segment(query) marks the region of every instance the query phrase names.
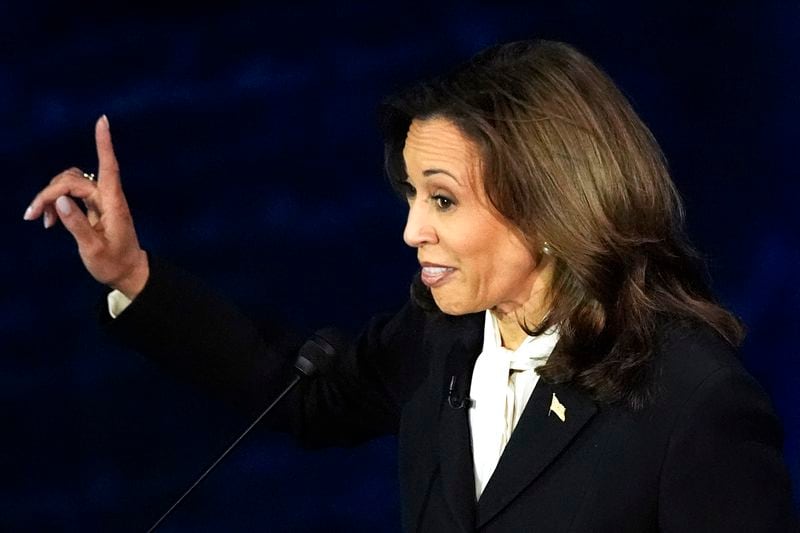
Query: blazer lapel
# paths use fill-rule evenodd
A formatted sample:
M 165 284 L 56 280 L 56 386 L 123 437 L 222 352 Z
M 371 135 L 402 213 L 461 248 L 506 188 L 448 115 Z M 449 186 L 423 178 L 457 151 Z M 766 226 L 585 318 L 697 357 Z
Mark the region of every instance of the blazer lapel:
M 459 528 L 464 531 L 474 531 L 475 511 L 476 498 L 468 414 L 468 404 L 451 406 L 448 400 L 451 380 L 455 377 L 453 387 L 456 399 L 467 398 L 472 369 L 475 360 L 479 354 L 482 335 L 482 330 L 474 325 L 471 321 L 461 330 L 458 341 L 454 343 L 446 359 L 443 375 L 438 443 L 442 481 L 444 496 Z
M 476 527 L 480 528 L 505 507 L 551 463 L 573 439 L 595 413 L 597 409 L 593 401 L 587 396 L 565 385 L 550 385 L 540 380 L 534 389 L 517 426 L 512 434 L 495 470 L 479 500 L 477 508 Z M 559 404 L 564 407 L 564 421 L 556 414 Z

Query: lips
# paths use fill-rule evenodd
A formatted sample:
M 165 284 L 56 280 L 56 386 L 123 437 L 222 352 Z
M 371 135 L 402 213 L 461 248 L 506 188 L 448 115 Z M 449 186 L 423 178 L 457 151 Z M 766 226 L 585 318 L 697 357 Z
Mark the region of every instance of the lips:
M 452 275 L 456 269 L 452 267 L 427 263 L 422 263 L 421 274 L 421 281 L 427 286 L 433 288 L 444 284 Z

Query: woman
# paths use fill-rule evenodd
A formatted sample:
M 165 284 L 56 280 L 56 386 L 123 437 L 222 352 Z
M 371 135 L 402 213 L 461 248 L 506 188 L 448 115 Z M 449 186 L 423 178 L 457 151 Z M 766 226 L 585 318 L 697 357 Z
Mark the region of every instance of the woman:
M 383 112 L 388 174 L 410 204 L 404 240 L 417 250 L 421 270 L 412 287 L 412 300 L 394 317 L 376 318 L 344 352 L 329 373 L 295 391 L 273 422 L 309 445 L 352 444 L 383 433 L 399 434 L 404 528 L 412 531 L 789 531 L 793 526 L 788 477 L 781 457 L 781 429 L 763 392 L 736 360 L 735 349 L 743 334 L 738 321 L 714 301 L 683 231 L 681 204 L 657 144 L 612 82 L 584 56 L 565 44 L 539 41 L 506 44 L 486 50 L 452 74 L 415 86 L 387 102 Z M 24 218 L 43 216 L 47 227 L 59 219 L 76 238 L 84 265 L 97 280 L 112 287 L 107 325 L 111 332 L 175 372 L 226 395 L 244 409 L 259 409 L 287 378 L 295 351 L 267 339 L 246 319 L 188 275 L 147 254 L 139 246 L 120 183 L 106 118 L 96 126 L 100 179 L 96 182 L 75 168 L 62 173 L 34 199 Z M 77 209 L 70 196 L 84 200 L 89 216 Z

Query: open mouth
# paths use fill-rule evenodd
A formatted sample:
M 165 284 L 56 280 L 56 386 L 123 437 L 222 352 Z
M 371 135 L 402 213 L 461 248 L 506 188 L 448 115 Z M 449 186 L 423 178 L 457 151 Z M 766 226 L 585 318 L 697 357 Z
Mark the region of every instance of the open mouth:
M 427 286 L 432 288 L 440 285 L 446 282 L 456 269 L 451 267 L 437 266 L 423 266 L 421 270 L 421 281 Z

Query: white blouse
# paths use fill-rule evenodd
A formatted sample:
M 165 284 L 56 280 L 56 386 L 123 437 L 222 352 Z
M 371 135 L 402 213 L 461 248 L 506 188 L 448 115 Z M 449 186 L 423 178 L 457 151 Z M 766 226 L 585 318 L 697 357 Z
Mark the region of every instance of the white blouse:
M 522 413 L 539 378 L 534 369 L 544 364 L 553 350 L 559 338 L 558 330 L 554 326 L 538 337 L 528 336 L 515 351 L 503 348 L 498 323 L 493 314 L 486 310 L 483 348 L 475 363 L 469 395 L 472 402 L 469 412 L 475 480 L 476 498 L 480 497 L 496 467 L 507 443 Z

